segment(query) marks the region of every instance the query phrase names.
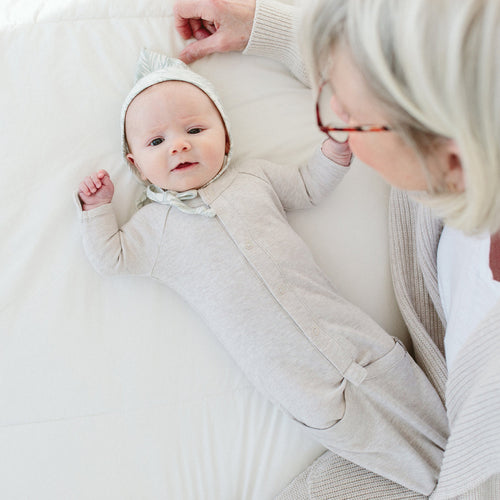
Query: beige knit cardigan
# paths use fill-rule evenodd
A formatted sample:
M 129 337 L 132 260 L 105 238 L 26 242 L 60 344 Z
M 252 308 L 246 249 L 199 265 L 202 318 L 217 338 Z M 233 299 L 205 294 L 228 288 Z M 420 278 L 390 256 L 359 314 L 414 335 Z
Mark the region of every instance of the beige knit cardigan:
M 500 499 L 500 302 L 472 334 L 456 360 L 452 372 L 448 374 L 444 354 L 445 319 L 439 295 L 436 258 L 442 223 L 425 207 L 409 198 L 406 193 L 392 190 L 389 216 L 391 265 L 396 298 L 412 339 L 416 360 L 434 386 L 447 407 L 450 433 L 437 486 L 431 499 Z M 310 499 L 382 499 L 424 498 L 327 451 L 277 497 L 281 500 Z M 244 53 L 270 57 L 287 65 L 298 78 L 307 84 L 307 76 L 299 54 L 297 39 L 297 8 L 272 0 L 258 0 L 251 38 Z

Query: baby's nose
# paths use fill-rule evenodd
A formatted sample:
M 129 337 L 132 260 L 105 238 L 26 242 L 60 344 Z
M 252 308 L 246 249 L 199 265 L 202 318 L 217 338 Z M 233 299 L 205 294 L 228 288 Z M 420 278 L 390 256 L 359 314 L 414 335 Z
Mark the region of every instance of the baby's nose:
M 180 138 L 172 141 L 170 148 L 171 155 L 172 154 L 176 154 L 180 152 L 182 152 L 189 151 L 191 148 L 190 143 L 186 140 L 182 138 Z

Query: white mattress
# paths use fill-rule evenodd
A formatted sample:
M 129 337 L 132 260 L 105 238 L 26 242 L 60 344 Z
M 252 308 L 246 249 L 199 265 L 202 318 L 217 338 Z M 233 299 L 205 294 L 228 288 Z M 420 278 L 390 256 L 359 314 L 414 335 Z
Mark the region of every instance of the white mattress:
M 0 110 L 1 192 L 0 371 L 0 500 L 270 499 L 324 449 L 256 392 L 196 315 L 170 290 L 146 279 L 134 277 L 105 278 L 96 274 L 84 256 L 71 195 L 84 175 L 101 168 L 109 170 L 116 184 L 115 204 L 122 222 L 132 213 L 139 187 L 120 160 L 119 106 L 133 83 L 135 63 L 142 46 L 176 56 L 183 43 L 173 30 L 172 0 L 4 0 L 0 15 Z M 341 186 L 320 208 L 290 215 L 292 224 L 310 245 L 318 261 L 345 296 L 362 307 L 393 334 L 408 339 L 394 300 L 388 268 L 386 211 L 388 192 L 379 177 L 357 162 Z M 212 56 L 193 66 L 216 84 L 233 124 L 235 159 L 250 156 L 293 164 L 305 161 L 321 137 L 315 126 L 312 94 L 278 64 L 265 59 L 226 54 Z

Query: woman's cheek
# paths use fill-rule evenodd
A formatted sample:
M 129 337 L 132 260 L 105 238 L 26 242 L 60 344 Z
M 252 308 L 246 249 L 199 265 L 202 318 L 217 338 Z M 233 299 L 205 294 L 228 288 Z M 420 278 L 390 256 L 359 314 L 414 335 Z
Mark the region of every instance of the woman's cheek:
M 351 133 L 349 136 L 349 145 L 354 156 L 362 162 L 382 175 L 387 166 L 387 158 L 384 159 L 384 154 L 378 142 L 371 143 L 370 138 L 365 136 L 364 138 L 362 133 Z
M 358 139 L 361 134 L 357 133 L 350 133 L 348 141 L 351 150 L 356 157 L 365 163 L 369 164 L 370 163 L 366 157 L 366 149 L 363 145 L 363 141 Z

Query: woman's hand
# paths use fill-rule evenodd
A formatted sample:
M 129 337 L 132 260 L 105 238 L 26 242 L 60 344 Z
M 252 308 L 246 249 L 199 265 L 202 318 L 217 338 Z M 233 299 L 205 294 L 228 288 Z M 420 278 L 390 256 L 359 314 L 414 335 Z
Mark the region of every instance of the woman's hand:
M 177 31 L 186 40 L 196 38 L 194 42 L 186 46 L 178 57 L 187 64 L 215 52 L 242 51 L 248 43 L 252 29 L 255 10 L 255 0 L 177 0 L 174 5 L 175 23 Z
M 81 183 L 78 190 L 78 195 L 82 204 L 82 210 L 87 211 L 98 207 L 105 204 L 111 203 L 114 192 L 114 185 L 110 178 L 108 172 L 104 170 L 101 170 L 86 177 Z

